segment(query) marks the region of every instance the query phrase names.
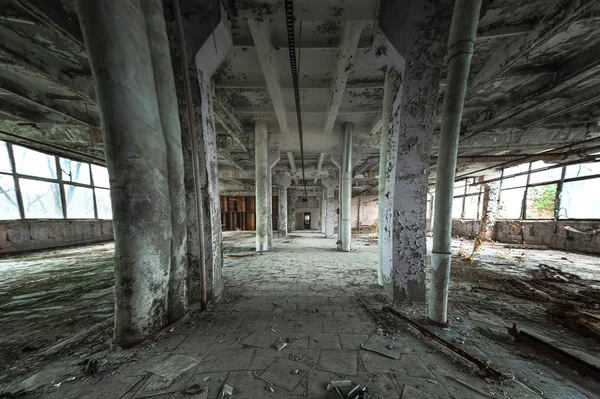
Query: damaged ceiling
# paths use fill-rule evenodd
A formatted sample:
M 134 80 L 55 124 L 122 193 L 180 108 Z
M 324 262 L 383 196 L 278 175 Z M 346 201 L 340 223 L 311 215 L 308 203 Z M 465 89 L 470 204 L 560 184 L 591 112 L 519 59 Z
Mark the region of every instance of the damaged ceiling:
M 600 1 L 489 0 L 482 14 L 473 60 L 461 134 L 458 175 L 511 162 L 537 159 L 525 157 L 551 150 L 553 157 L 589 157 L 597 145 L 600 93 Z M 43 150 L 101 163 L 104 159 L 100 121 L 88 59 L 72 0 L 1 0 L 0 8 L 0 139 L 23 144 Z M 355 167 L 354 193 L 368 192 L 376 187 L 384 71 L 386 51 L 372 44 L 377 31 L 378 0 L 296 0 L 296 42 L 300 64 L 300 96 L 303 114 L 306 171 L 309 185 L 319 188 L 321 179 L 338 174 L 330 155 L 340 148 L 343 122 L 355 123 L 355 148 L 360 150 L 360 158 Z M 222 188 L 232 191 L 253 191 L 253 171 L 254 123 L 259 120 L 268 122 L 271 147 L 279 149 L 281 156 L 275 172 L 292 175 L 300 185 L 300 150 L 294 111 L 294 98 L 289 64 L 283 1 L 232 0 L 226 3 L 234 46 L 213 77 Z M 441 114 L 433 136 L 432 174 L 434 178 Z M 441 110 L 446 79 L 441 78 L 438 102 Z M 184 18 L 193 19 L 194 15 L 187 13 Z

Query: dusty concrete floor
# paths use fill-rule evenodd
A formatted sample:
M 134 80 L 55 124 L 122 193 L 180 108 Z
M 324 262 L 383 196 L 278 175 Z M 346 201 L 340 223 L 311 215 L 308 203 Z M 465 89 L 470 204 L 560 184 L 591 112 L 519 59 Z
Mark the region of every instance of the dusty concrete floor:
M 40 342 L 47 332 L 34 323 L 29 325 L 24 321 L 51 306 L 72 306 L 82 324 L 55 332 L 54 341 L 98 321 L 83 324 L 84 315 L 110 314 L 111 299 L 100 292 L 110 292 L 110 246 L 94 246 L 78 254 L 79 249 L 21 256 L 22 268 L 13 272 L 2 303 L 16 305 L 14 295 L 60 290 L 58 294 L 45 297 L 34 307 L 30 304 L 18 318 L 14 313 L 2 323 L 12 341 L 4 343 L 20 361 L 18 366 L 5 372 L 0 384 L 9 391 L 34 389 L 25 396 L 33 398 L 143 398 L 217 398 L 226 384 L 234 388 L 233 398 L 288 398 L 292 397 L 337 398 L 338 393 L 325 391 L 327 381 L 346 379 L 369 388 L 371 398 L 481 398 L 492 397 L 531 398 L 574 398 L 597 397 L 598 384 L 513 341 L 503 327 L 514 321 L 550 338 L 597 361 L 597 343 L 553 323 L 544 313 L 546 305 L 534 297 L 521 297 L 489 290 L 502 288 L 511 277 L 530 278 L 539 263 L 568 267 L 570 272 L 589 279 L 597 278 L 598 258 L 555 251 L 524 251 L 485 247 L 478 261 L 469 262 L 456 255 L 450 306 L 452 328 L 445 330 L 430 328 L 465 350 L 489 362 L 507 377 L 502 380 L 478 377 L 465 363 L 424 339 L 389 314 L 380 310 L 385 300 L 376 284 L 377 245 L 367 236 L 356 237 L 351 254 L 334 251 L 335 240 L 324 239 L 319 233 L 296 232 L 286 239 L 274 239 L 275 251 L 262 255 L 239 257 L 252 252 L 254 245 L 253 232 L 225 233 L 225 293 L 222 301 L 208 312 L 196 315 L 159 339 L 133 350 L 111 353 L 106 350 L 110 336 L 110 327 L 97 331 L 81 344 L 37 361 L 33 357 L 42 345 L 23 353 L 16 330 L 29 332 L 29 341 Z M 106 278 L 74 279 L 90 289 L 68 289 L 57 279 L 54 286 L 25 290 L 31 282 L 31 274 L 20 275 L 28 263 L 63 257 L 73 268 L 74 276 L 86 272 L 86 262 L 104 262 L 104 266 L 87 271 Z M 392 347 L 399 357 L 395 359 L 365 350 L 360 345 L 383 334 L 393 335 Z M 419 323 L 424 313 L 423 305 L 397 307 Z M 50 261 L 48 271 L 43 267 L 35 275 L 49 277 L 57 274 Z M 86 294 L 100 298 L 84 307 L 80 300 Z M 455 253 L 469 243 L 455 241 Z M 55 317 L 52 325 L 65 325 L 64 319 Z M 4 259 L 0 265 L 5 268 L 12 259 Z

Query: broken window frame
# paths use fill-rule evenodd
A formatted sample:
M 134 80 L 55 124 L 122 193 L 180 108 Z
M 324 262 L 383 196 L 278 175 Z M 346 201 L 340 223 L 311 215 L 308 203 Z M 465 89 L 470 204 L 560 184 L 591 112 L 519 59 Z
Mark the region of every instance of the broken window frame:
M 453 196 L 453 200 L 460 199 L 461 201 L 461 205 L 460 220 L 477 220 L 482 217 L 481 213 L 481 209 L 480 205 L 482 201 L 483 191 L 479 185 L 479 191 L 475 193 L 468 193 L 468 187 L 473 186 L 475 182 L 475 178 L 468 178 L 464 180 L 466 184 L 462 187 L 458 186 L 463 192 L 458 194 L 455 192 Z M 477 213 L 476 218 L 465 218 L 466 208 L 466 197 L 474 197 L 477 196 L 478 198 Z M 455 185 L 460 182 L 461 181 L 455 182 Z M 458 220 L 460 218 L 453 218 Z
M 103 167 L 105 166 L 88 162 L 70 157 L 65 157 L 36 149 L 20 144 L 14 144 L 21 147 L 47 155 L 54 158 L 54 163 L 56 166 L 56 178 L 51 178 L 35 176 L 17 173 L 16 165 L 13 147 L 13 143 L 4 140 L 0 140 L 6 144 L 11 171 L 0 172 L 1 175 L 12 176 L 14 183 L 19 211 L 20 219 L 5 219 L 2 221 L 17 220 L 111 220 L 113 219 L 99 218 L 96 194 L 96 189 L 106 190 L 106 187 L 95 186 L 93 178 L 92 165 Z M 54 217 L 46 218 L 27 218 L 25 214 L 25 210 L 20 183 L 20 179 L 29 180 L 35 180 L 54 184 L 58 184 L 60 200 L 62 212 L 62 217 L 58 218 Z M 94 217 L 86 218 L 68 218 L 65 190 L 65 185 L 68 185 L 85 188 L 92 189 L 93 193 L 92 197 L 94 212 Z M 61 168 L 61 158 L 66 159 L 86 165 L 89 175 L 89 184 L 80 183 L 66 180 L 63 180 L 63 172 Z
M 518 219 L 497 217 L 498 220 L 529 220 L 527 221 L 544 220 L 599 220 L 600 218 L 570 218 L 560 217 L 561 201 L 561 197 L 564 184 L 577 181 L 588 180 L 600 178 L 600 174 L 593 174 L 569 178 L 566 178 L 566 171 L 567 167 L 575 165 L 582 165 L 600 162 L 569 162 L 546 167 L 533 169 L 534 162 L 529 162 L 528 171 L 505 176 L 505 169 L 502 170 L 500 178 L 491 180 L 493 181 L 500 180 L 498 200 L 498 204 L 501 204 L 503 192 L 507 190 L 524 188 L 523 199 L 522 197 L 520 216 Z M 555 197 L 554 218 L 551 219 L 547 218 L 528 218 L 526 208 L 528 194 L 530 188 L 549 185 L 557 184 L 557 189 Z M 541 182 L 530 183 L 530 176 L 535 173 L 546 170 L 555 169 L 561 169 L 560 178 Z M 503 183 L 508 180 L 520 175 L 527 175 L 527 184 L 508 188 L 504 188 Z

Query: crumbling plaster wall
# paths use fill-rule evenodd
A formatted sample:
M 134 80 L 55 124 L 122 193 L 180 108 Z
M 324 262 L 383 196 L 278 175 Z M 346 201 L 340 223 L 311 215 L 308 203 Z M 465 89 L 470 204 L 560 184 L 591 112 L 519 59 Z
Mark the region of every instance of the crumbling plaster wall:
M 75 245 L 112 241 L 114 239 L 112 221 L 106 220 L 33 220 L 29 221 L 13 221 L 0 223 L 0 254 L 14 253 Z
M 362 226 L 372 226 L 377 222 L 379 210 L 378 207 L 378 198 L 374 196 L 367 197 L 356 197 L 352 198 L 351 213 L 352 211 L 352 228 L 358 228 Z
M 600 229 L 600 221 L 568 220 L 561 221 L 543 220 L 497 220 L 487 236 L 496 242 L 532 245 L 543 245 L 553 249 L 579 251 L 589 253 L 600 254 L 600 234 L 588 235 L 570 232 L 564 228 L 569 226 L 581 231 L 587 231 Z M 481 224 L 481 220 L 467 220 L 453 219 L 452 236 L 473 238 L 477 236 Z

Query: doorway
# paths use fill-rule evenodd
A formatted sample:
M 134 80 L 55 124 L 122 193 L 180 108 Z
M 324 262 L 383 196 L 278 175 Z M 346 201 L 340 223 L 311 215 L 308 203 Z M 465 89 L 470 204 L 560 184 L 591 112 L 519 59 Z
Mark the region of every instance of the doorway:
M 303 221 L 304 219 L 303 226 L 304 230 L 310 230 L 311 226 L 311 212 L 304 212 L 304 216 Z

